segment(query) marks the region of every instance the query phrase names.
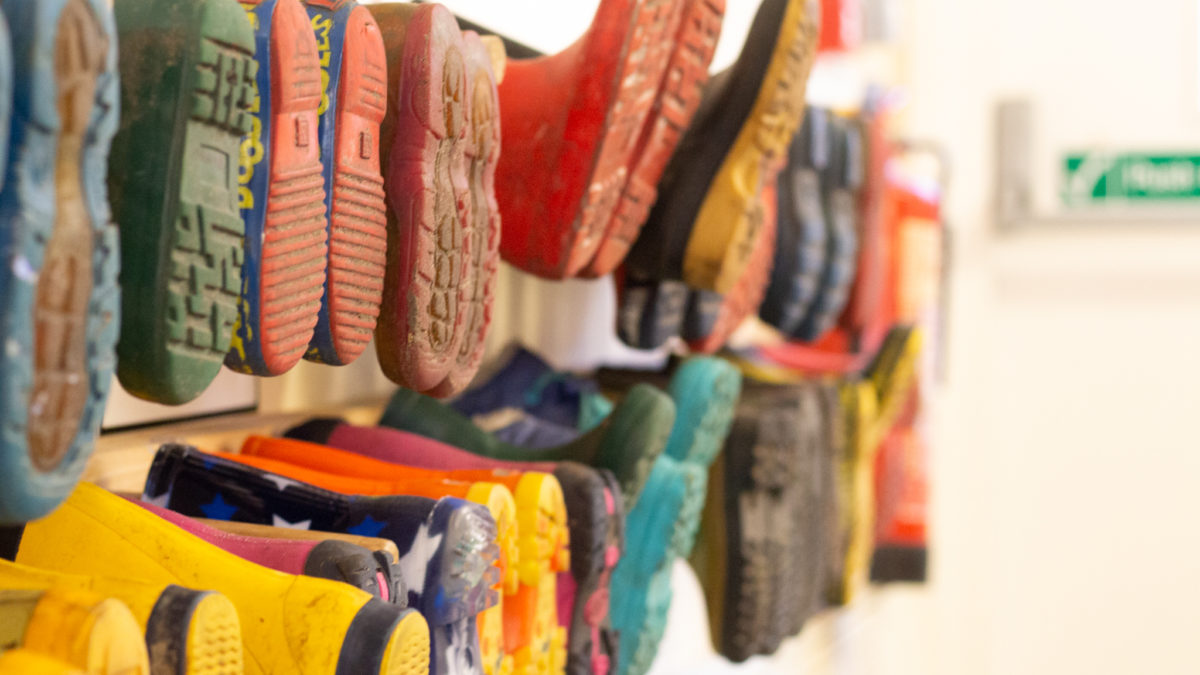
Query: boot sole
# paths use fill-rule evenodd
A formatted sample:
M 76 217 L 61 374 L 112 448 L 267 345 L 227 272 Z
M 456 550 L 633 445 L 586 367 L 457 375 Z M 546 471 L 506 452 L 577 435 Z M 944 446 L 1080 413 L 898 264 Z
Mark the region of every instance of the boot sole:
M 467 160 L 469 119 L 466 68 L 462 36 L 452 15 L 443 6 L 431 5 L 416 8 L 405 25 L 403 54 L 391 63 L 399 79 L 394 122 L 394 145 L 384 151 L 388 156 L 385 172 L 390 209 L 387 268 L 380 319 L 376 332 L 376 348 L 383 371 L 392 381 L 420 392 L 433 390 L 451 373 L 465 338 L 468 294 L 464 265 L 470 263 L 464 252 L 470 224 Z
M 475 33 L 465 33 L 464 38 L 464 53 L 468 70 L 468 106 L 470 114 L 470 149 L 467 154 L 470 197 L 470 213 L 464 238 L 467 249 L 464 274 L 467 293 L 462 309 L 465 314 L 462 344 L 446 378 L 429 393 L 436 397 L 447 397 L 462 391 L 473 379 L 483 360 L 485 342 L 491 323 L 501 236 L 501 218 L 495 192 L 495 173 L 501 150 L 499 100 L 491 60 L 486 49 Z
M 747 266 L 756 233 L 750 213 L 769 167 L 780 164 L 803 116 L 805 85 L 815 57 L 816 19 L 806 7 L 807 0 L 789 0 L 752 108 L 712 178 L 698 210 L 684 254 L 683 279 L 695 288 L 727 294 Z
M 321 100 L 321 77 L 316 42 L 308 25 L 307 17 L 298 1 L 254 2 L 242 2 L 256 35 L 257 71 L 251 133 L 240 144 L 239 196 L 245 230 L 243 285 L 231 348 L 224 363 L 234 371 L 265 376 L 283 375 L 302 358 L 314 326 L 325 270 L 326 241 L 320 156 L 317 138 L 317 110 Z
M 252 130 L 251 108 L 257 72 L 254 37 L 243 10 L 232 0 L 205 0 L 199 4 L 173 0 L 154 3 L 118 2 L 116 12 L 121 47 L 122 121 L 115 143 L 109 183 L 124 254 L 120 277 L 123 293 L 121 339 L 118 345 L 118 376 L 125 389 L 141 398 L 165 404 L 183 404 L 199 396 L 219 371 L 230 348 L 242 287 L 244 226 L 239 209 L 238 173 L 240 141 Z M 163 106 L 174 106 L 174 114 L 164 123 L 145 101 L 163 101 Z M 178 73 L 176 80 L 165 79 L 169 72 Z
M 776 213 L 774 177 L 770 175 L 766 186 L 758 198 L 758 205 L 751 208 L 748 218 L 759 221 L 751 226 L 758 232 L 747 267 L 728 294 L 721 296 L 719 304 L 712 302 L 713 297 L 710 291 L 694 291 L 689 309 L 689 319 L 685 319 L 683 336 L 694 353 L 713 354 L 723 348 L 737 328 L 748 318 L 756 314 L 762 303 L 770 278 L 776 243 Z M 703 332 L 689 333 L 687 328 L 698 323 L 705 325 Z M 690 318 L 693 312 L 704 318 L 698 319 Z M 715 305 L 715 314 L 710 313 Z
M 5 297 L 10 326 L 0 391 L 12 403 L 7 423 L 11 432 L 0 450 L 0 522 L 20 523 L 43 516 L 65 498 L 83 470 L 100 423 L 111 377 L 120 297 L 116 281 L 118 260 L 116 228 L 112 227 L 104 183 L 108 149 L 116 126 L 117 90 L 115 39 L 110 9 L 102 2 L 62 0 L 45 3 L 7 3 L 3 12 L 17 29 L 13 36 L 17 64 L 9 60 L 9 43 L 4 41 L 0 62 L 10 84 L 12 67 L 21 72 L 11 99 L 23 123 L 12 129 L 12 162 L 7 169 L 6 189 L 0 195 L 0 212 L 8 214 L 3 247 L 14 255 L 0 274 L 0 295 Z M 55 157 L 53 171 L 35 164 L 43 156 Z
M 329 83 L 324 90 L 319 130 L 326 197 L 326 217 L 329 246 L 325 284 L 316 326 L 305 359 L 331 365 L 346 365 L 357 359 L 369 344 L 378 321 L 387 257 L 387 222 L 379 131 L 387 109 L 387 64 L 381 32 L 367 8 L 333 0 L 307 0 L 308 13 L 325 69 L 323 80 Z

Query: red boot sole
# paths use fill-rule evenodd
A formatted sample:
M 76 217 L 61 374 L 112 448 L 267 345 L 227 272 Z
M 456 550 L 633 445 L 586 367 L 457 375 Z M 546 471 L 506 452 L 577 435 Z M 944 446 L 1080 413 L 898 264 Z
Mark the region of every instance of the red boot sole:
M 269 189 L 260 260 L 257 325 L 247 327 L 245 343 L 256 343 L 262 359 L 257 365 L 253 356 L 243 365 L 262 375 L 277 375 L 289 371 L 303 356 L 316 324 L 325 277 L 327 245 L 324 211 L 325 196 L 321 174 L 317 112 L 321 98 L 320 70 L 316 42 L 309 27 L 307 15 L 299 2 L 278 2 L 271 27 L 270 44 L 271 92 L 260 92 L 260 96 L 271 96 Z
M 344 39 L 337 104 L 332 192 L 330 197 L 329 253 L 324 305 L 332 354 L 319 360 L 336 365 L 349 364 L 359 357 L 370 341 L 379 316 L 386 262 L 387 219 L 380 159 L 380 126 L 386 113 L 387 91 L 387 70 L 382 34 L 366 7 L 356 7 L 349 14 Z
M 473 379 L 482 362 L 487 334 L 491 324 L 501 237 L 501 218 L 495 192 L 495 172 L 501 153 L 501 131 L 499 115 L 499 100 L 492 59 L 487 48 L 475 32 L 465 32 L 463 38 L 468 81 L 468 108 L 470 112 L 470 144 L 467 156 L 471 206 L 465 242 L 466 268 L 463 273 L 467 294 L 463 308 L 465 332 L 457 357 L 447 378 L 429 393 L 435 396 L 447 397 L 462 391 Z
M 390 209 L 387 264 L 380 318 L 376 331 L 376 348 L 384 373 L 399 385 L 423 392 L 435 388 L 449 376 L 463 344 L 468 290 L 464 285 L 465 237 L 470 224 L 470 197 L 467 162 L 469 124 L 466 69 L 462 36 L 453 15 L 441 5 L 409 5 L 383 5 L 374 13 L 383 30 L 389 63 L 389 120 L 385 120 L 386 135 L 393 138 L 386 162 L 385 181 Z

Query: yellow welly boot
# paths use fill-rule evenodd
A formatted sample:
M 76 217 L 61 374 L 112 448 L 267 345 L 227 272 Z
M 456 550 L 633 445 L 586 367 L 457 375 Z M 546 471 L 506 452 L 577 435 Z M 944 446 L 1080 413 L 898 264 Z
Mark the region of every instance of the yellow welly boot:
M 119 601 L 79 589 L 57 587 L 45 590 L 0 590 L 0 644 L 19 646 L 26 650 L 51 658 L 90 675 L 150 675 L 150 666 L 142 633 L 128 608 Z
M 209 591 L 197 591 L 176 586 L 54 572 L 0 560 L 0 588 L 38 590 L 59 587 L 84 590 L 121 601 L 130 609 L 151 651 L 151 659 L 157 672 L 180 673 L 184 675 L 240 675 L 243 671 L 242 634 L 236 610 L 225 596 Z
M 13 649 L 0 653 L 0 675 L 84 675 L 84 671 L 75 668 L 59 660 L 25 649 Z
M 429 636 L 426 622 L 417 612 L 379 601 L 363 591 L 338 582 L 276 572 L 234 556 L 186 532 L 134 504 L 85 482 L 51 516 L 28 525 L 17 556 L 18 562 L 79 574 L 94 574 L 216 590 L 227 596 L 237 609 L 243 629 L 246 672 L 325 675 L 336 672 L 369 675 L 413 675 L 428 672 Z

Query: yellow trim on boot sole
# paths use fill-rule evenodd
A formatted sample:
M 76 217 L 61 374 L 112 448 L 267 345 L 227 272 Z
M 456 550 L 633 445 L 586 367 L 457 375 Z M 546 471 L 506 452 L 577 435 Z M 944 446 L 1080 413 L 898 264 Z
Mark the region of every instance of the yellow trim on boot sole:
M 392 635 L 384 654 L 381 675 L 427 675 L 430 671 L 430 646 L 428 625 L 422 616 L 414 611 L 410 611 L 401 620 L 399 625 Z
M 565 653 L 565 635 L 561 636 L 557 612 L 557 574 L 570 570 L 569 527 L 565 502 L 561 486 L 553 475 L 537 472 L 525 472 L 518 482 L 516 492 L 520 558 L 519 575 L 522 585 L 519 602 L 533 612 L 532 644 L 523 646 L 514 655 L 514 674 L 540 675 L 558 672 L 554 664 L 561 659 L 565 665 L 565 655 L 556 654 L 555 642 L 562 642 L 561 650 Z
M 518 568 L 519 558 L 519 532 L 516 503 L 513 495 L 507 487 L 494 483 L 479 482 L 472 484 L 467 493 L 467 500 L 487 507 L 497 525 L 497 540 L 501 553 L 501 594 L 496 605 L 478 614 L 478 627 L 482 664 L 485 675 L 509 675 L 514 667 L 513 655 L 504 652 L 504 595 L 514 595 L 519 587 Z
M 684 281 L 694 288 L 727 294 L 742 275 L 757 236 L 749 211 L 755 203 L 770 165 L 784 161 L 786 150 L 800 124 L 804 109 L 806 84 L 816 54 L 817 18 L 813 0 L 790 0 L 781 24 L 770 62 L 760 85 L 754 105 L 709 187 L 696 217 L 685 252 L 683 267 Z

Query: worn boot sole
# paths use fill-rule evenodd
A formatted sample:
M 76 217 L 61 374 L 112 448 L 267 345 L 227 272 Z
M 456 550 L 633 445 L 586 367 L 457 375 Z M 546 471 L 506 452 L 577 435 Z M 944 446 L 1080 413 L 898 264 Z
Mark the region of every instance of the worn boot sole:
M 682 137 L 698 107 L 709 76 L 709 69 L 720 33 L 725 9 L 725 0 L 687 0 L 677 23 L 670 60 L 632 161 L 628 179 L 612 219 L 593 259 L 582 272 L 582 276 L 597 277 L 612 273 L 621 262 L 637 237 L 657 197 L 657 186 L 676 146 Z
M 319 146 L 317 140 L 317 110 L 321 101 L 321 79 L 317 48 L 304 11 L 297 0 L 244 0 L 242 4 L 255 31 L 257 70 L 251 130 L 240 146 L 239 199 L 245 230 L 242 293 L 230 351 L 224 362 L 234 371 L 265 376 L 281 375 L 291 369 L 302 357 L 312 333 L 325 274 L 326 241 Z
M 535 275 L 558 279 L 576 276 L 593 258 L 607 230 L 629 178 L 630 165 L 671 55 L 672 30 L 682 6 L 681 0 L 603 0 L 587 32 L 570 47 L 555 55 L 525 60 L 511 60 L 499 89 L 505 148 L 497 173 L 497 197 L 509 225 L 499 247 L 505 260 Z
M 437 388 L 454 369 L 467 331 L 469 279 L 463 268 L 468 264 L 467 236 L 472 223 L 467 157 L 471 139 L 467 69 L 462 35 L 452 14 L 440 5 L 406 6 L 398 3 L 371 7 L 385 37 L 389 68 L 389 114 L 383 129 L 386 189 L 390 206 L 387 266 L 380 319 L 376 331 L 376 349 L 384 373 L 397 384 L 422 392 Z
M 723 348 L 737 328 L 748 318 L 756 314 L 762 303 L 770 278 L 775 251 L 777 227 L 775 177 L 771 174 L 759 197 L 759 205 L 752 210 L 750 218 L 760 219 L 757 238 L 747 267 L 728 294 L 720 297 L 720 303 L 714 303 L 711 291 L 696 291 L 693 295 L 688 317 L 684 323 L 684 336 L 693 353 L 712 354 Z M 693 334 L 687 329 L 698 322 L 704 326 Z
M 0 523 L 17 523 L 41 517 L 67 496 L 84 467 L 100 424 L 112 370 L 119 310 L 117 233 L 111 222 L 104 180 L 109 144 L 116 127 L 117 89 L 115 38 L 111 12 L 104 2 L 83 0 L 5 3 L 1 10 L 12 29 L 12 61 L 2 57 L 6 72 L 17 74 L 12 94 L 11 157 L 0 199 L 0 214 L 6 223 L 0 242 L 8 256 L 0 268 L 0 292 L 6 309 L 5 350 L 0 393 L 8 402 L 6 420 L 9 431 L 0 447 Z
M 326 197 L 325 210 L 329 245 L 325 283 L 316 325 L 305 359 L 333 365 L 345 365 L 355 361 L 367 347 L 378 321 L 386 260 L 387 223 L 383 184 L 380 127 L 387 109 L 387 65 L 381 32 L 367 8 L 342 0 L 306 0 L 312 32 L 316 35 L 324 82 L 319 131 Z
M 852 122 L 836 118 L 831 122 L 832 132 L 831 162 L 822 179 L 828 185 L 822 189 L 822 201 L 827 232 L 826 238 L 825 264 L 820 274 L 817 291 L 805 317 L 790 335 L 807 343 L 816 341 L 834 327 L 846 306 L 856 277 L 859 252 L 859 212 L 858 189 L 861 184 L 862 144 L 859 132 Z
M 501 239 L 501 217 L 495 191 L 495 174 L 501 151 L 501 137 L 499 103 L 496 80 L 488 51 L 476 33 L 466 32 L 463 37 L 468 89 L 469 129 L 470 141 L 467 155 L 470 202 L 470 213 L 464 241 L 466 252 L 464 283 L 467 291 L 462 310 L 465 314 L 463 338 L 456 357 L 445 379 L 430 391 L 431 395 L 441 398 L 461 392 L 472 381 L 482 362 L 486 338 L 492 321 L 492 308 L 499 265 L 499 246 Z
M 821 274 L 825 266 L 827 233 L 820 193 L 820 174 L 827 166 L 830 154 L 828 112 L 822 109 L 810 107 L 805 112 L 804 120 L 788 151 L 788 163 L 777 179 L 778 211 L 777 244 L 770 282 L 758 316 L 787 335 L 794 332 L 806 315 L 817 293 Z
M 243 137 L 251 132 L 256 73 L 254 34 L 242 8 L 232 0 L 151 0 L 120 0 L 115 8 L 121 55 L 121 121 L 110 163 L 109 182 L 115 218 L 121 225 L 122 338 L 118 346 L 118 375 L 124 388 L 138 397 L 161 403 L 182 404 L 199 396 L 218 373 L 230 348 L 242 285 L 244 227 L 239 208 L 238 184 L 239 150 Z
M 769 59 L 759 81 L 754 104 L 725 152 L 719 168 L 713 175 L 695 217 L 683 262 L 683 279 L 695 288 L 727 293 L 743 273 L 755 238 L 754 219 L 749 215 L 768 168 L 781 163 L 802 118 L 807 78 L 815 56 L 815 41 L 818 22 L 809 0 L 788 0 L 776 32 Z

